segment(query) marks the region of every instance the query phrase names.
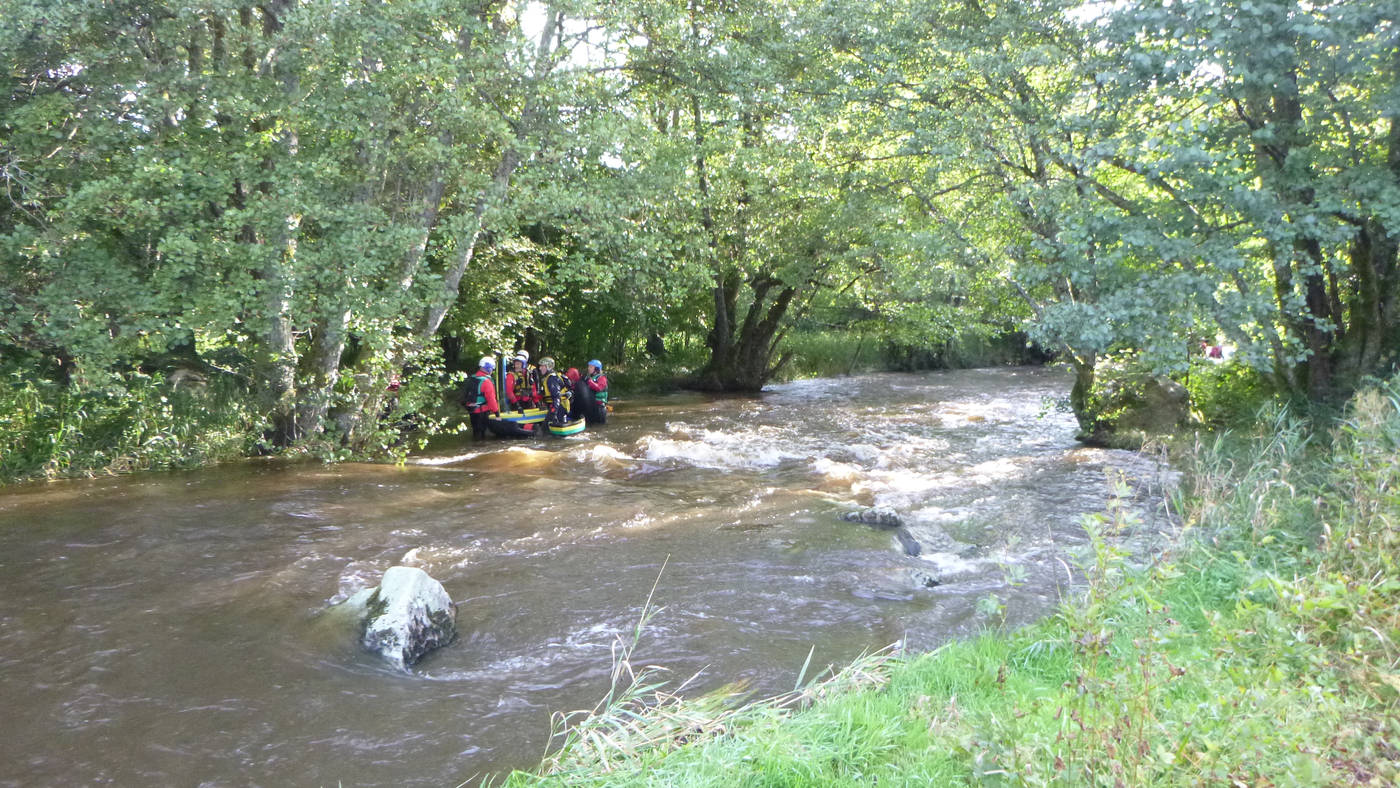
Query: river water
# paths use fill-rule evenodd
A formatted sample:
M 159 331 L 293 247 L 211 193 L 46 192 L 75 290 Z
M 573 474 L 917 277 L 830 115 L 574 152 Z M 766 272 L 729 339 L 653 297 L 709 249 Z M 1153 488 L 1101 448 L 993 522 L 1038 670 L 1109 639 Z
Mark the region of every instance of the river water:
M 656 612 L 643 632 L 635 659 L 664 667 L 702 692 L 743 679 L 759 697 L 792 689 L 810 650 L 814 668 L 836 665 L 893 643 L 921 650 L 992 626 L 1020 624 L 1045 614 L 1064 594 L 1086 542 L 1082 516 L 1104 510 L 1113 479 L 1124 474 L 1139 521 L 1125 538 L 1144 541 L 1171 528 L 1160 499 L 1171 473 L 1138 455 L 1076 446 L 1073 419 L 1059 407 L 1070 381 L 1054 369 L 1022 368 L 813 380 L 779 385 L 755 399 L 679 395 L 621 400 L 609 424 L 576 437 L 536 442 L 442 442 L 401 467 L 241 464 L 200 471 L 20 486 L 0 495 L 0 785 L 450 785 L 537 762 L 548 744 L 551 713 L 591 707 L 606 691 L 614 646 L 630 637 L 654 584 Z M 352 631 L 327 610 L 398 563 L 421 567 L 440 580 L 458 605 L 459 639 L 404 674 L 359 651 Z M 890 532 L 840 520 L 839 514 L 875 504 L 899 510 L 924 552 L 908 557 Z

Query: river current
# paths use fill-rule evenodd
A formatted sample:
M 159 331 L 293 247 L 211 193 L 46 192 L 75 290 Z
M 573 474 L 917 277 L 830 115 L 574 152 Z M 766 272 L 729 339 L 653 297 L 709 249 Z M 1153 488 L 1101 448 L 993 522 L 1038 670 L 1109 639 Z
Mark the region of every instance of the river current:
M 818 669 L 897 643 L 911 651 L 1043 616 L 1071 589 L 1087 541 L 1082 518 L 1105 509 L 1116 479 L 1124 479 L 1136 521 L 1125 538 L 1145 544 L 1172 527 L 1161 500 L 1172 473 L 1138 454 L 1080 447 L 1062 403 L 1070 380 L 1050 368 L 1016 368 L 810 380 L 773 386 L 759 398 L 717 398 L 692 394 L 623 399 L 606 425 L 572 438 L 518 442 L 442 440 L 401 466 L 242 463 L 204 470 L 17 486 L 0 495 L 0 785 L 452 785 L 539 761 L 549 741 L 551 713 L 591 707 L 606 691 L 614 646 L 631 636 L 653 585 L 657 610 L 642 633 L 635 660 L 664 667 L 679 681 L 698 673 L 693 692 L 745 681 L 759 697 L 792 689 L 807 658 Z M 360 650 L 351 631 L 328 610 L 397 563 L 421 567 L 440 580 L 458 605 L 459 639 L 404 674 Z M 840 514 L 869 506 L 893 507 L 924 549 L 907 556 L 891 532 L 841 520 Z

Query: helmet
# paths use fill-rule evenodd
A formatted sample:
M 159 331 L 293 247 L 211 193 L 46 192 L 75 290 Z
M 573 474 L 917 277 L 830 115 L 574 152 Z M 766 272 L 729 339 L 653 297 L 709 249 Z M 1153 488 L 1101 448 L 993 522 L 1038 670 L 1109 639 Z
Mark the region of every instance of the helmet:
M 525 350 L 521 349 L 515 354 L 514 358 L 523 362 L 528 363 L 530 354 Z
M 539 366 L 543 368 L 548 368 L 552 369 L 554 366 L 554 358 L 545 356 L 547 357 L 542 357 L 539 361 Z
M 495 361 L 493 357 L 489 356 L 483 356 L 479 361 L 479 368 L 489 371 L 493 371 L 495 368 Z
M 603 366 L 600 360 L 590 360 L 588 363 L 589 366 L 597 368 L 601 372 Z

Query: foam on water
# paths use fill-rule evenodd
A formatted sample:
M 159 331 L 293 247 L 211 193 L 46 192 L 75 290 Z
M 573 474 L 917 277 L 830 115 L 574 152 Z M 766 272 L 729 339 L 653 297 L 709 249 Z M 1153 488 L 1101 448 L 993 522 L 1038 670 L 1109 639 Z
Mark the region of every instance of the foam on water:
M 788 460 L 806 459 L 808 455 L 779 445 L 773 440 L 763 440 L 747 431 L 735 433 L 704 430 L 697 430 L 693 439 L 675 439 L 648 435 L 638 441 L 638 447 L 644 460 L 664 461 L 710 469 L 765 469 L 774 467 Z
M 468 452 L 436 457 L 412 457 L 405 460 L 406 464 L 425 466 L 439 466 L 456 464 L 469 461 L 487 452 L 483 449 Z
M 987 566 L 996 564 L 986 559 L 967 559 L 952 553 L 942 552 L 929 552 L 919 556 L 920 560 L 933 566 L 939 578 L 945 583 L 957 577 L 977 573 Z
M 576 450 L 573 455 L 577 461 L 591 465 L 599 469 L 607 469 L 617 467 L 635 462 L 636 459 L 611 446 L 604 444 L 596 444 Z

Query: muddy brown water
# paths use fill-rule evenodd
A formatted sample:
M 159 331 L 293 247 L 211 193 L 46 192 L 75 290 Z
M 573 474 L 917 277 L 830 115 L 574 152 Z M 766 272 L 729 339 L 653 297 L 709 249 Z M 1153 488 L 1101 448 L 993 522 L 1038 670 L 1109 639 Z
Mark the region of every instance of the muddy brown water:
M 1070 381 L 1054 370 L 1021 368 L 814 380 L 778 385 L 754 400 L 681 395 L 620 400 L 609 424 L 573 438 L 536 442 L 443 441 L 402 467 L 238 464 L 199 471 L 20 486 L 0 494 L 0 785 L 450 785 L 537 762 L 548 744 L 551 713 L 590 707 L 606 692 L 613 649 L 631 635 L 654 583 L 656 612 L 642 634 L 636 657 L 706 691 L 742 679 L 760 696 L 792 689 L 810 650 L 814 667 L 837 665 L 894 643 L 922 650 L 1003 622 L 981 599 L 996 595 L 1011 626 L 1042 616 L 1062 597 L 1086 543 L 1081 517 L 1104 509 L 1113 476 L 1126 473 L 1143 539 L 1171 528 L 1159 496 L 1171 473 L 1138 455 L 1077 447 L 1072 418 L 1059 407 Z M 406 674 L 358 650 L 353 632 L 327 610 L 395 564 L 418 565 L 440 580 L 459 605 L 460 638 Z M 926 549 L 918 559 L 904 555 L 891 533 L 839 520 L 840 513 L 871 504 L 896 508 Z M 942 579 L 936 588 L 919 587 L 914 569 Z

